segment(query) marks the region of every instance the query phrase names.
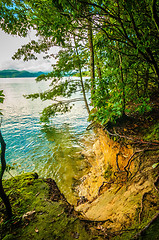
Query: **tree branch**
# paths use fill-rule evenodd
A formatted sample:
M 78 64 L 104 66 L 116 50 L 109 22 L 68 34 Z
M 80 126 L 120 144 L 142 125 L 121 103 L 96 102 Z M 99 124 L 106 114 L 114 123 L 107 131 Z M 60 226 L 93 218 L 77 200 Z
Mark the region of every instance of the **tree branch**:
M 1 168 L 0 175 L 0 179 L 2 179 L 4 171 L 5 171 L 6 166 L 5 157 L 5 153 L 6 145 L 2 136 L 1 131 L 0 129 L 0 136 L 1 150 Z

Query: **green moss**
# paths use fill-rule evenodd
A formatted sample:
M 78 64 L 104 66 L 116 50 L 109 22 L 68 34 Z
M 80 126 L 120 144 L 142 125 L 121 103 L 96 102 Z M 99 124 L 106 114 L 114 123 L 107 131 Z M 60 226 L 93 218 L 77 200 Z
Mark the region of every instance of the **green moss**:
M 156 195 L 156 192 L 149 192 L 145 197 L 142 202 L 143 206 L 142 213 L 141 212 L 141 207 L 136 211 L 136 215 L 134 219 L 133 220 L 132 225 L 130 226 L 122 232 L 122 229 L 121 231 L 119 235 L 120 236 L 114 236 L 116 237 L 112 239 L 115 240 L 133 240 L 135 235 L 145 228 L 156 214 L 158 210 L 159 197 L 157 193 Z M 151 224 L 149 228 L 145 231 L 144 231 L 143 235 L 137 238 L 134 239 L 139 240 L 158 240 L 159 238 L 159 218 L 152 224 Z M 140 219 L 141 217 L 141 223 L 139 223 L 139 216 L 140 212 L 141 214 Z
M 140 240 L 152 240 L 150 239 L 154 240 L 158 240 L 159 238 L 159 217 L 158 220 L 157 218 L 155 222 L 154 220 L 154 222 L 141 236 L 137 239 Z
M 30 239 L 47 240 L 54 239 L 69 240 L 79 238 L 77 239 L 81 240 L 87 239 L 88 240 L 93 238 L 91 234 L 86 231 L 84 226 L 82 222 L 73 214 L 70 215 L 67 210 L 69 205 L 66 201 L 51 201 L 49 198 L 49 189 L 48 185 L 45 181 L 41 179 L 37 179 L 37 175 L 28 173 L 23 175 L 12 178 L 3 182 L 6 193 L 9 194 L 14 216 L 10 222 L 6 222 L 4 214 L 1 214 L 0 218 L 5 220 L 0 224 L 1 239 L 22 239 L 26 240 Z M 35 213 L 28 217 L 23 220 L 22 216 L 29 211 L 35 211 Z M 0 202 L 1 209 L 3 207 L 2 201 Z M 12 236 L 14 238 L 8 238 Z
M 7 235 L 1 240 L 16 240 L 14 236 L 11 234 Z
M 104 178 L 107 179 L 111 177 L 113 173 L 112 168 L 113 167 L 109 164 L 107 168 L 104 173 Z
M 147 140 L 159 140 L 159 123 L 155 123 L 157 124 L 151 126 L 148 130 L 146 128 L 144 139 Z

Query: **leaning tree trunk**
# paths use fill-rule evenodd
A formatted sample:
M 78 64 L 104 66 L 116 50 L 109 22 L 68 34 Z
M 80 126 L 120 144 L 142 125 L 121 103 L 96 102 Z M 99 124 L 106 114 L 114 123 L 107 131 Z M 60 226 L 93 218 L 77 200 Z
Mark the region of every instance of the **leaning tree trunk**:
M 125 94 L 125 88 L 124 77 L 122 65 L 122 58 L 120 52 L 119 54 L 119 64 L 121 65 L 119 65 L 121 77 L 122 89 L 122 116 L 125 117 L 125 107 L 126 103 Z
M 90 57 L 90 73 L 91 81 L 92 89 L 92 93 L 96 92 L 95 91 L 95 70 L 94 55 L 93 39 L 92 26 L 91 19 L 88 19 L 88 41 L 89 45 Z
M 81 68 L 82 70 L 80 58 L 79 56 L 78 49 L 75 37 L 75 34 L 74 36 L 74 40 L 76 52 L 78 60 L 78 66 L 80 75 L 80 79 L 82 91 L 84 99 L 85 105 L 88 113 L 89 115 L 90 111 L 87 99 L 84 85 L 82 76 L 82 72 Z
M 97 71 L 99 80 L 102 80 L 102 74 L 100 66 L 98 61 L 98 59 L 96 63 L 97 67 Z
M 2 136 L 1 132 L 0 130 L 0 135 L 1 151 L 1 165 L 0 180 L 0 196 L 5 205 L 7 213 L 8 218 L 11 218 L 12 216 L 12 212 L 10 202 L 8 196 L 5 194 L 2 182 L 3 173 L 4 173 L 6 166 L 5 157 L 5 153 L 6 145 Z

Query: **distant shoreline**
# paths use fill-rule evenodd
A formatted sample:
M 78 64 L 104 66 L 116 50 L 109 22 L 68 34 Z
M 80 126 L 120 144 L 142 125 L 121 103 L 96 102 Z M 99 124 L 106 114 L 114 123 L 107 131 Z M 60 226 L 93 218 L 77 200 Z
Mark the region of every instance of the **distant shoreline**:
M 0 79 L 16 79 L 14 78 L 18 79 L 29 78 L 35 78 L 37 77 L 27 76 L 24 76 L 20 77 L 0 77 Z
M 45 74 L 47 73 L 41 72 L 31 72 L 27 71 L 23 70 L 25 71 L 11 70 L 1 70 L 0 73 L 0 78 L 26 78 L 37 77 L 41 75 L 41 74 Z

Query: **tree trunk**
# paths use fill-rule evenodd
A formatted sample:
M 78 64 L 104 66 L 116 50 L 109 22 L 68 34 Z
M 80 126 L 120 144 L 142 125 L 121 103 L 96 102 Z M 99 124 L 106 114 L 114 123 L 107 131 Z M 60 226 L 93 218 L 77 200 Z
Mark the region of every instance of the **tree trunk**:
M 79 71 L 80 75 L 80 79 L 82 90 L 83 95 L 85 104 L 88 114 L 90 113 L 90 111 L 88 103 L 86 96 L 84 85 L 82 75 L 81 66 L 80 57 L 79 56 L 78 49 L 75 37 L 74 35 L 74 39 L 76 52 L 78 59 Z
M 96 63 L 98 76 L 99 79 L 102 80 L 102 74 L 100 66 L 99 61 L 97 54 L 95 55 L 96 61 Z
M 124 118 L 125 114 L 125 107 L 126 103 L 125 96 L 125 91 L 124 78 L 122 66 L 122 58 L 119 52 L 119 61 L 120 65 L 119 66 L 121 75 L 122 89 L 122 98 L 123 102 L 122 111 L 122 115 Z
M 2 181 L 3 174 L 5 170 L 6 166 L 5 157 L 5 153 L 6 145 L 2 136 L 1 132 L 0 130 L 0 135 L 1 151 L 1 165 L 0 180 L 0 196 L 5 205 L 7 213 L 8 218 L 10 219 L 12 216 L 12 212 L 10 202 L 8 197 L 5 193 L 3 188 Z
M 93 43 L 93 39 L 92 28 L 91 19 L 89 19 L 88 22 L 88 39 L 90 54 L 90 70 L 91 84 L 91 88 L 93 94 L 95 90 L 95 73 L 94 58 L 94 52 Z
M 149 77 L 149 71 L 147 68 L 146 73 L 146 74 L 144 82 L 144 91 L 143 96 L 145 97 L 147 94 L 148 85 Z
M 5 194 L 2 183 L 2 179 L 0 179 L 0 196 L 2 200 L 5 205 L 8 218 L 10 219 L 12 216 L 12 211 L 9 199 L 7 195 Z
M 136 70 L 136 88 L 138 97 L 140 98 L 139 88 L 138 84 L 139 78 L 138 72 Z
M 157 61 L 156 61 L 150 48 L 147 48 L 146 50 L 150 57 L 152 62 L 153 67 L 158 79 L 157 80 L 156 82 L 158 85 L 159 88 L 159 69 Z

